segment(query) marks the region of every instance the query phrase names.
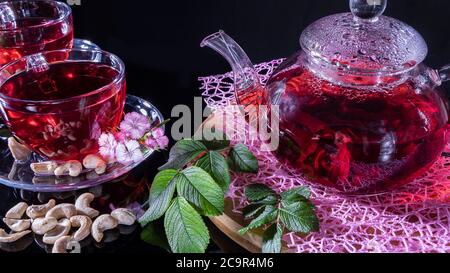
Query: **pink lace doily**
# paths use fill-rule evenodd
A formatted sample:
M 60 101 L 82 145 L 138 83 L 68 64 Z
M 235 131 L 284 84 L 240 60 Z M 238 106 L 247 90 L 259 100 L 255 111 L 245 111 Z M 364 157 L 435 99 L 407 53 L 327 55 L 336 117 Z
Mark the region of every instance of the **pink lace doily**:
M 308 185 L 312 191 L 312 199 L 316 206 L 316 210 L 321 223 L 321 228 L 319 232 L 303 237 L 293 233 L 288 235 L 284 238 L 292 252 L 311 252 L 315 253 L 344 252 L 358 253 L 363 252 L 387 252 L 391 253 L 402 252 L 450 252 L 450 158 L 442 157 L 423 177 L 408 185 L 394 192 L 373 196 L 351 197 L 339 195 L 331 189 L 312 184 L 305 180 L 302 174 L 287 166 L 279 163 L 272 154 L 253 149 L 260 162 L 260 172 L 257 176 L 253 175 L 241 175 L 234 178 L 228 195 L 234 200 L 234 207 L 237 211 L 245 204 L 245 200 L 242 196 L 244 186 L 250 183 L 264 183 L 279 191 L 301 185 Z M 234 97 L 232 73 L 199 78 L 204 98 L 208 106 L 215 110 L 223 106 L 234 104 Z M 282 60 L 275 60 L 270 62 L 260 64 L 256 67 L 264 83 Z M 251 148 L 254 143 L 248 143 Z

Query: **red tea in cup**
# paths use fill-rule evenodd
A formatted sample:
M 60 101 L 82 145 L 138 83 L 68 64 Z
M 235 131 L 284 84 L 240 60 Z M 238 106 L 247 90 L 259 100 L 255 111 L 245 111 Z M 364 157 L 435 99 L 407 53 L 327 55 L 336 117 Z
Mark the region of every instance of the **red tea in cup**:
M 98 152 L 97 141 L 101 133 L 118 127 L 122 117 L 126 94 L 126 87 L 123 64 L 118 57 L 103 51 L 63 50 L 42 53 L 23 58 L 4 67 L 0 72 L 0 98 L 3 117 L 14 136 L 33 150 L 43 156 L 52 160 L 69 160 L 74 159 L 81 160 L 84 156 Z
M 71 9 L 68 5 L 57 1 L 36 0 L 30 1 L 12 1 L 0 2 L 0 67 L 12 61 L 14 61 L 24 56 L 46 51 L 63 49 L 67 49 L 71 47 L 73 42 L 73 25 Z

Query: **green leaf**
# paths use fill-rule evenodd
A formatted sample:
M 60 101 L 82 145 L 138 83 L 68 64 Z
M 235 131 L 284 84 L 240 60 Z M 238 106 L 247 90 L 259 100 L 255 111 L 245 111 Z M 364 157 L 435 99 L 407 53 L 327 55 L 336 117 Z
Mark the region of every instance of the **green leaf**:
M 199 167 L 191 167 L 184 170 L 176 177 L 177 189 L 178 194 L 199 208 L 205 216 L 214 216 L 221 215 L 224 211 L 224 194 L 222 190 L 208 173 Z
M 238 172 L 249 173 L 258 173 L 259 169 L 258 160 L 244 144 L 238 144 L 231 149 L 229 155 L 229 160 L 234 171 Z
M 242 213 L 245 219 L 247 219 L 254 218 L 258 216 L 264 211 L 265 207 L 265 205 L 261 204 L 250 204 L 242 209 Z
M 278 202 L 278 198 L 276 196 L 272 195 L 271 195 L 262 200 L 254 202 L 254 204 L 273 205 L 276 205 Z
M 214 132 L 210 132 L 213 134 L 207 136 L 207 138 L 212 140 L 201 140 L 202 143 L 210 150 L 218 151 L 226 149 L 230 147 L 231 143 L 231 142 L 227 137 L 225 133 L 219 130 L 214 130 Z
M 281 251 L 282 245 L 283 227 L 278 223 L 279 224 L 275 223 L 269 227 L 264 233 L 263 236 L 262 253 L 280 253 Z
M 293 203 L 300 202 L 308 202 L 310 197 L 310 192 L 309 188 L 305 187 L 298 187 L 281 193 L 282 203 L 285 207 Z
M 161 228 L 156 222 L 151 222 L 142 229 L 140 237 L 141 237 L 141 240 L 151 245 L 157 246 L 164 249 L 168 251 L 170 251 L 170 247 L 167 240 L 167 239 L 161 224 Z
M 170 247 L 174 253 L 204 253 L 209 243 L 209 232 L 202 218 L 196 210 L 182 197 L 176 197 L 173 201 L 166 213 L 164 221 L 164 225 Z
M 193 140 L 189 139 L 185 139 L 177 142 L 172 148 L 170 152 L 169 158 L 169 162 L 159 168 L 159 170 L 176 169 L 178 170 L 182 168 L 201 154 L 201 153 L 206 151 L 207 149 L 204 144 L 198 141 Z
M 309 199 L 311 194 L 310 189 L 307 187 L 298 187 L 290 190 L 286 191 L 282 193 L 281 194 L 282 199 L 287 200 L 292 197 L 294 197 L 298 195 L 305 197 L 307 199 Z
M 258 216 L 264 211 L 265 207 L 269 205 L 273 206 L 277 205 L 279 199 L 275 196 L 271 195 L 264 199 L 250 204 L 242 209 L 242 212 L 245 218 L 245 219 L 254 218 Z
M 260 184 L 252 184 L 254 185 L 250 185 L 245 188 L 245 195 L 248 200 L 253 202 L 261 200 L 266 198 L 269 196 L 277 194 L 271 189 L 268 186 Z
M 176 175 L 178 174 L 178 170 L 165 170 L 158 173 L 154 179 L 150 192 L 149 203 L 149 207 L 145 214 L 139 219 L 140 224 L 143 226 L 147 225 L 148 223 L 157 219 L 161 217 L 165 212 L 169 206 L 174 193 L 176 184 L 175 179 Z
M 226 160 L 219 152 L 214 151 L 210 151 L 197 162 L 197 166 L 208 172 L 215 181 L 222 189 L 224 193 L 228 191 L 231 179 L 230 177 L 230 173 L 228 164 Z
M 267 206 L 266 206 L 264 211 L 256 218 L 246 227 L 240 230 L 239 233 L 244 234 L 248 232 L 249 230 L 258 228 L 275 220 L 278 212 L 276 207 L 274 206 L 269 205 Z
M 319 230 L 319 222 L 315 214 L 314 207 L 312 203 L 308 201 L 304 202 L 296 202 L 288 205 L 288 206 L 280 208 L 280 218 L 287 230 L 295 232 L 308 233 Z

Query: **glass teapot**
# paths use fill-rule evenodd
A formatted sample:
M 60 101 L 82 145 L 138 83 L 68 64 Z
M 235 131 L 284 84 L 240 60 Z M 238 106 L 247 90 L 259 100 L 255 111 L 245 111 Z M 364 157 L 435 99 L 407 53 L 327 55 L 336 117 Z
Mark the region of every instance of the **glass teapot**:
M 251 62 L 239 45 L 222 31 L 211 35 L 203 40 L 202 45 L 210 47 L 226 58 L 233 68 L 237 102 L 243 106 L 266 104 L 278 105 L 280 118 L 280 145 L 275 154 L 282 160 L 286 161 L 303 172 L 312 181 L 336 188 L 345 193 L 363 194 L 386 191 L 410 182 L 428 170 L 439 157 L 447 144 L 448 105 L 440 87 L 443 81 L 450 80 L 450 65 L 438 70 L 430 69 L 422 63 L 427 54 L 427 46 L 421 35 L 414 29 L 401 21 L 382 15 L 386 7 L 386 0 L 350 0 L 351 13 L 342 13 L 321 18 L 306 28 L 300 38 L 301 50 L 286 60 L 273 72 L 266 86 L 262 86 Z

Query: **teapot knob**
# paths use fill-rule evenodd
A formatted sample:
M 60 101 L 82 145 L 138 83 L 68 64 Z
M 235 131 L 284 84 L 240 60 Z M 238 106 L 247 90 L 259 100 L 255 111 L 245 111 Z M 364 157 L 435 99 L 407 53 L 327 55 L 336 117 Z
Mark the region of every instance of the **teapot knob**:
M 386 8 L 387 0 L 350 0 L 350 7 L 351 11 L 354 16 L 355 20 L 359 20 L 373 22 L 377 21 L 379 16 L 382 15 Z

